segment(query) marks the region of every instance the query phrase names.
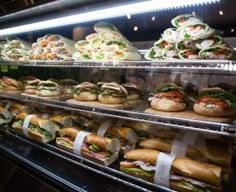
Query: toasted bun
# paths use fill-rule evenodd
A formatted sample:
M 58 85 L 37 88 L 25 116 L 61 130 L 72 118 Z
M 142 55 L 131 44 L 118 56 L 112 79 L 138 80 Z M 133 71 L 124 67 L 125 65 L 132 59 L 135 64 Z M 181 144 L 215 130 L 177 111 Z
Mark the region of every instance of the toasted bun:
M 94 94 L 90 92 L 82 92 L 79 94 L 74 93 L 73 97 L 74 97 L 75 100 L 82 101 L 96 101 L 97 99 L 97 94 Z
M 125 103 L 126 99 L 126 97 L 118 97 L 108 96 L 104 96 L 100 94 L 98 96 L 98 101 L 105 104 L 120 104 Z
M 138 94 L 129 94 L 127 97 L 128 100 L 139 100 L 140 99 L 140 95 Z
M 44 97 L 57 96 L 61 95 L 61 92 L 58 90 L 54 91 L 50 90 L 37 90 L 36 93 L 36 95 Z
M 186 105 L 185 103 L 175 102 L 174 100 L 163 98 L 154 98 L 151 102 L 151 106 L 152 108 L 157 110 L 170 112 L 181 111 L 185 109 Z
M 80 130 L 79 128 L 75 127 L 69 127 L 67 128 L 62 128 L 59 132 L 60 136 L 64 137 L 62 136 L 68 136 L 73 139 L 75 139 Z
M 206 106 L 206 103 L 202 102 L 198 103 L 195 103 L 193 108 L 195 112 L 199 114 L 204 116 L 217 117 L 225 117 L 232 116 L 234 115 L 236 111 L 230 110 L 224 110 L 221 106 L 213 104 Z

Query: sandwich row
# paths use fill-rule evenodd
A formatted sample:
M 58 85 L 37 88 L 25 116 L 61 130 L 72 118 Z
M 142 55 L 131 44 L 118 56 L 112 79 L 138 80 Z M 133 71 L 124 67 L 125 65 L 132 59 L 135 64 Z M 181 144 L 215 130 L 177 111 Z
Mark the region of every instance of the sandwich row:
M 142 60 L 142 58 L 138 51 L 126 37 L 112 24 L 104 22 L 100 22 L 94 25 L 95 32 L 86 36 L 84 40 L 74 41 L 57 34 L 48 34 L 39 38 L 32 45 L 24 41 L 17 38 L 13 39 L 8 39 L 0 43 L 1 58 L 4 60 L 16 60 L 27 61 L 31 60 L 64 61 L 115 61 L 120 60 L 131 61 Z M 177 28 L 169 28 L 164 31 L 161 38 L 146 52 L 144 58 L 148 60 L 175 59 L 228 59 L 232 57 L 233 52 L 229 45 L 221 39 L 220 32 L 203 23 L 202 19 L 195 15 L 185 14 L 187 15 L 179 15 L 172 20 L 172 25 Z

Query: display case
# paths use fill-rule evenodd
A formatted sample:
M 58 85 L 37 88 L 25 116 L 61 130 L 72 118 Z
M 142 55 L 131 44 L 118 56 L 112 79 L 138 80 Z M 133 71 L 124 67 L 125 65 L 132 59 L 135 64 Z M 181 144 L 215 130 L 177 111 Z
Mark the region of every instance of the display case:
M 236 66 L 234 49 L 235 45 L 235 26 L 233 8 L 234 2 L 229 0 L 213 1 L 199 1 L 195 3 L 188 1 L 171 6 L 157 1 L 108 1 L 55 1 L 26 9 L 0 17 L 1 52 L 0 105 L 1 117 L 0 155 L 12 161 L 62 191 L 225 191 L 235 191 L 235 144 L 236 128 L 235 123 L 236 97 L 235 84 Z M 195 29 L 202 25 L 208 30 L 203 36 L 190 38 L 184 35 L 184 40 L 194 42 L 194 46 L 191 51 L 197 51 L 196 58 L 182 58 L 183 49 L 178 48 L 179 42 L 171 36 L 174 42 L 166 41 L 163 31 L 167 28 L 181 36 L 185 28 L 190 27 Z M 165 39 L 164 46 L 172 45 L 177 52 L 178 58 L 170 58 L 163 49 L 160 58 L 158 54 L 159 38 Z M 192 23 L 181 26 L 171 19 L 183 14 L 188 14 Z M 124 128 L 130 133 L 123 137 L 113 133 Z M 137 98 L 129 101 L 128 97 L 135 92 Z M 78 99 L 81 92 L 86 92 L 85 99 Z M 204 52 L 210 52 L 213 47 L 214 51 L 205 57 Z M 215 59 L 216 50 L 220 50 L 219 57 Z M 101 140 L 106 142 L 106 147 L 101 146 Z M 149 56 L 153 48 L 155 57 Z M 63 47 L 57 48 L 59 40 Z M 41 15 L 36 14 L 45 7 Z M 65 92 L 68 87 L 73 91 Z M 165 51 L 172 51 L 168 46 Z M 93 143 L 97 138 L 99 144 Z M 94 39 L 93 34 L 100 36 Z M 212 38 L 220 38 L 217 42 Z M 44 52 L 48 47 L 50 52 Z M 82 151 L 84 146 L 88 151 Z M 97 156 L 107 154 L 102 158 Z M 215 45 L 208 45 L 209 41 Z M 31 130 L 38 130 L 37 134 Z M 14 43 L 15 39 L 20 45 Z M 109 102 L 107 98 L 113 97 Z M 132 152 L 136 153 L 134 158 Z

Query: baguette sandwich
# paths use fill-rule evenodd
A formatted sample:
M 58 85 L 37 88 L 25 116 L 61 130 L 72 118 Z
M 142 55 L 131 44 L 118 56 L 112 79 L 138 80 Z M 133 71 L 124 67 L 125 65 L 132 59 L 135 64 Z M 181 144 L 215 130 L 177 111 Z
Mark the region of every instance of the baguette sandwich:
M 170 188 L 182 192 L 192 192 L 194 191 L 199 192 L 208 191 L 217 192 L 221 191 L 221 177 L 222 171 L 221 167 L 212 164 L 202 163 L 188 158 L 180 157 L 176 157 L 172 163 L 171 167 L 170 176 Z M 127 160 L 120 162 L 120 170 L 131 175 L 147 180 L 147 181 L 154 182 L 154 178 L 155 174 L 157 160 L 160 152 L 156 150 L 146 149 L 135 149 L 137 150 L 132 150 L 126 153 L 124 157 Z
M 81 149 L 81 153 L 82 157 L 84 157 L 88 159 L 96 162 L 103 165 L 108 166 L 112 163 L 118 158 L 118 154 L 120 150 L 120 143 L 118 139 L 112 139 L 93 134 L 92 133 L 86 136 L 85 136 Z M 77 135 L 81 130 L 82 129 L 71 127 L 67 128 L 64 128 L 60 130 L 60 137 L 56 137 L 56 142 L 57 146 L 68 151 L 69 151 L 73 152 L 74 146 L 74 142 L 77 136 Z
M 207 161 L 221 166 L 228 167 L 230 166 L 232 156 L 228 150 L 225 150 L 226 146 L 223 149 L 222 144 L 221 142 L 220 145 L 215 141 L 217 140 L 206 140 L 206 145 L 202 145 L 202 146 L 195 145 L 187 146 L 186 152 L 186 156 L 190 158 L 199 160 L 200 161 Z M 145 148 L 149 149 L 153 149 L 169 153 L 171 152 L 172 147 L 174 140 L 170 139 L 155 138 L 151 138 L 145 140 L 139 144 L 139 146 Z
M 48 142 L 54 139 L 55 137 L 56 130 L 58 130 L 59 129 L 56 124 L 55 124 L 51 121 L 47 119 L 40 118 L 40 117 L 35 115 L 30 119 L 27 130 L 28 130 L 28 135 L 29 137 L 41 142 Z M 22 112 L 16 116 L 16 119 L 12 126 L 17 132 L 22 133 L 23 133 L 23 125 L 26 118 L 29 114 Z

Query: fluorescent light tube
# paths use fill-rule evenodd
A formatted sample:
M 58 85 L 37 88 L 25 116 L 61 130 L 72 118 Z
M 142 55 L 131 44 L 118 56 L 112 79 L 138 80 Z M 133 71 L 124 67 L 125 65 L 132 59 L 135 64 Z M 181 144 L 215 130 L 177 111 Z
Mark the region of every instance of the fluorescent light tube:
M 17 34 L 46 29 L 74 24 L 84 23 L 87 22 L 105 19 L 118 17 L 125 16 L 128 14 L 132 15 L 145 13 L 163 10 L 179 8 L 183 7 L 208 4 L 220 2 L 222 0 L 149 0 L 145 1 L 140 1 L 135 3 L 129 3 L 122 5 L 115 5 L 111 7 L 107 8 L 99 8 L 96 10 L 80 13 L 68 16 L 47 20 L 19 26 L 2 29 L 0 31 L 0 36 Z

